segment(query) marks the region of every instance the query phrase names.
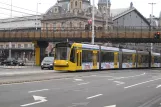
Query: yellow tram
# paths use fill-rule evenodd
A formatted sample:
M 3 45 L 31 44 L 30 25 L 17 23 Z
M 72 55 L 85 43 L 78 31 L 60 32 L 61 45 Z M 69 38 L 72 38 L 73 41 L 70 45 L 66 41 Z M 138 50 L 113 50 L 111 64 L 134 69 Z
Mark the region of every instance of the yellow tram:
M 96 45 L 87 44 L 77 43 L 73 43 L 64 42 L 60 43 L 57 43 L 55 47 L 55 53 L 54 70 L 63 71 L 69 71 L 88 70 L 114 69 L 119 68 L 140 68 L 157 67 L 161 67 L 161 54 L 159 53 L 152 53 L 145 51 L 140 51 L 125 49 L 121 49 L 113 47 L 109 47 Z
M 93 45 L 88 44 L 74 43 L 57 43 L 55 47 L 55 57 L 54 66 L 54 70 L 70 71 L 83 70 L 96 70 L 101 68 L 105 69 L 112 68 L 117 68 L 119 67 L 118 63 L 118 56 L 119 50 L 118 48 L 108 47 L 107 48 L 103 46 Z M 102 65 L 100 62 L 101 58 L 102 60 Z M 102 47 L 102 51 L 100 51 L 101 49 Z

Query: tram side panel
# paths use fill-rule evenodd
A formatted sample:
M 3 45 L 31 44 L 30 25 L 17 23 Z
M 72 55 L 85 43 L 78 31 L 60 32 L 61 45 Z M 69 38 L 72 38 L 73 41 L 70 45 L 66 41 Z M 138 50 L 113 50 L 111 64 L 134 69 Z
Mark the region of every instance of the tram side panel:
M 82 47 L 82 58 L 81 56 L 82 64 L 82 70 L 94 70 L 99 69 L 99 46 L 95 45 L 93 45 L 83 44 Z
M 160 65 L 161 63 L 161 58 L 160 53 L 151 53 L 151 67 L 161 67 Z
M 134 50 L 122 49 L 122 68 L 136 68 L 136 51 Z
M 101 69 L 110 69 L 119 68 L 119 49 L 118 48 L 108 47 L 101 46 L 100 59 L 101 59 L 100 64 L 101 62 Z
M 137 68 L 145 68 L 149 67 L 149 52 L 140 51 L 136 52 L 138 53 L 137 56 Z

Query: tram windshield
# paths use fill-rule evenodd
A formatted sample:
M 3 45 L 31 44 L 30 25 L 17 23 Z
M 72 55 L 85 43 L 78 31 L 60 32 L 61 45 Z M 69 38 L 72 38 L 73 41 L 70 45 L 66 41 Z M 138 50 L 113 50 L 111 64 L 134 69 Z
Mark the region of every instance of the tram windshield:
M 58 44 L 55 50 L 55 60 L 68 60 L 69 53 L 70 51 L 70 47 L 69 46 L 65 46 L 61 45 L 60 47 Z

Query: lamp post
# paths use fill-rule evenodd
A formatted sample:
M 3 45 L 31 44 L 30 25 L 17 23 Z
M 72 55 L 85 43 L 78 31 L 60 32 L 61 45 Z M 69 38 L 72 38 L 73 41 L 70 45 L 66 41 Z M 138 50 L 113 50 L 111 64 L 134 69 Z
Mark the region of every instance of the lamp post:
M 11 56 L 12 53 L 11 52 L 12 44 L 13 43 L 9 42 L 9 58 L 11 58 L 12 54 Z M 11 1 L 11 14 L 10 18 L 11 17 L 10 23 L 11 25 L 12 16 L 12 0 Z M 12 27 L 13 26 L 11 26 L 11 27 Z M 10 29 L 11 31 L 11 28 Z
M 151 33 L 153 30 L 153 21 L 152 23 L 153 17 L 153 5 L 157 4 L 155 3 L 147 3 L 151 5 L 152 5 L 152 9 L 151 18 L 150 17 L 151 21 L 151 24 L 150 22 L 151 28 Z M 151 43 L 151 54 L 153 50 L 153 43 Z
M 108 2 L 107 0 L 107 4 L 106 15 L 106 28 L 108 32 L 108 8 L 109 10 L 108 6 Z
M 92 44 L 94 44 L 94 36 L 95 38 L 94 29 L 94 0 L 93 1 L 93 6 L 92 19 Z
M 36 24 L 35 22 L 36 29 L 36 31 L 38 26 L 37 25 L 38 23 L 37 22 L 38 16 L 37 18 L 38 12 L 38 5 L 42 3 L 37 3 L 36 10 Z

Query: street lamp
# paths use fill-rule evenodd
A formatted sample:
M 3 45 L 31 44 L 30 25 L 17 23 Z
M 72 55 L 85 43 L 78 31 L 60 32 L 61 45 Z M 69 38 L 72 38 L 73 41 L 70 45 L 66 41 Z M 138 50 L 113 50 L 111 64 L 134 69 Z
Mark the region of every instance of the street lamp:
M 42 3 L 37 3 L 36 10 L 36 24 L 35 22 L 36 29 L 37 31 L 37 25 L 38 23 L 37 21 L 38 17 L 37 19 L 38 11 L 38 5 Z
M 94 36 L 95 38 L 94 29 L 94 0 L 93 1 L 93 6 L 92 19 L 92 44 L 94 44 Z
M 106 28 L 108 32 L 108 8 L 109 10 L 108 6 L 108 2 L 107 0 L 107 4 L 106 13 Z
M 9 44 L 9 57 L 10 59 L 12 55 L 11 54 L 12 43 L 10 41 Z M 11 1 L 11 17 L 10 24 L 12 20 L 12 0 Z M 12 26 L 11 25 L 11 27 L 12 27 Z M 11 28 L 10 29 L 11 31 Z
M 147 3 L 151 5 L 152 5 L 152 9 L 151 20 L 151 24 L 150 22 L 151 26 L 151 32 L 153 29 L 152 21 L 153 17 L 153 5 L 157 4 L 155 3 Z M 153 43 L 151 43 L 151 54 L 153 50 Z

